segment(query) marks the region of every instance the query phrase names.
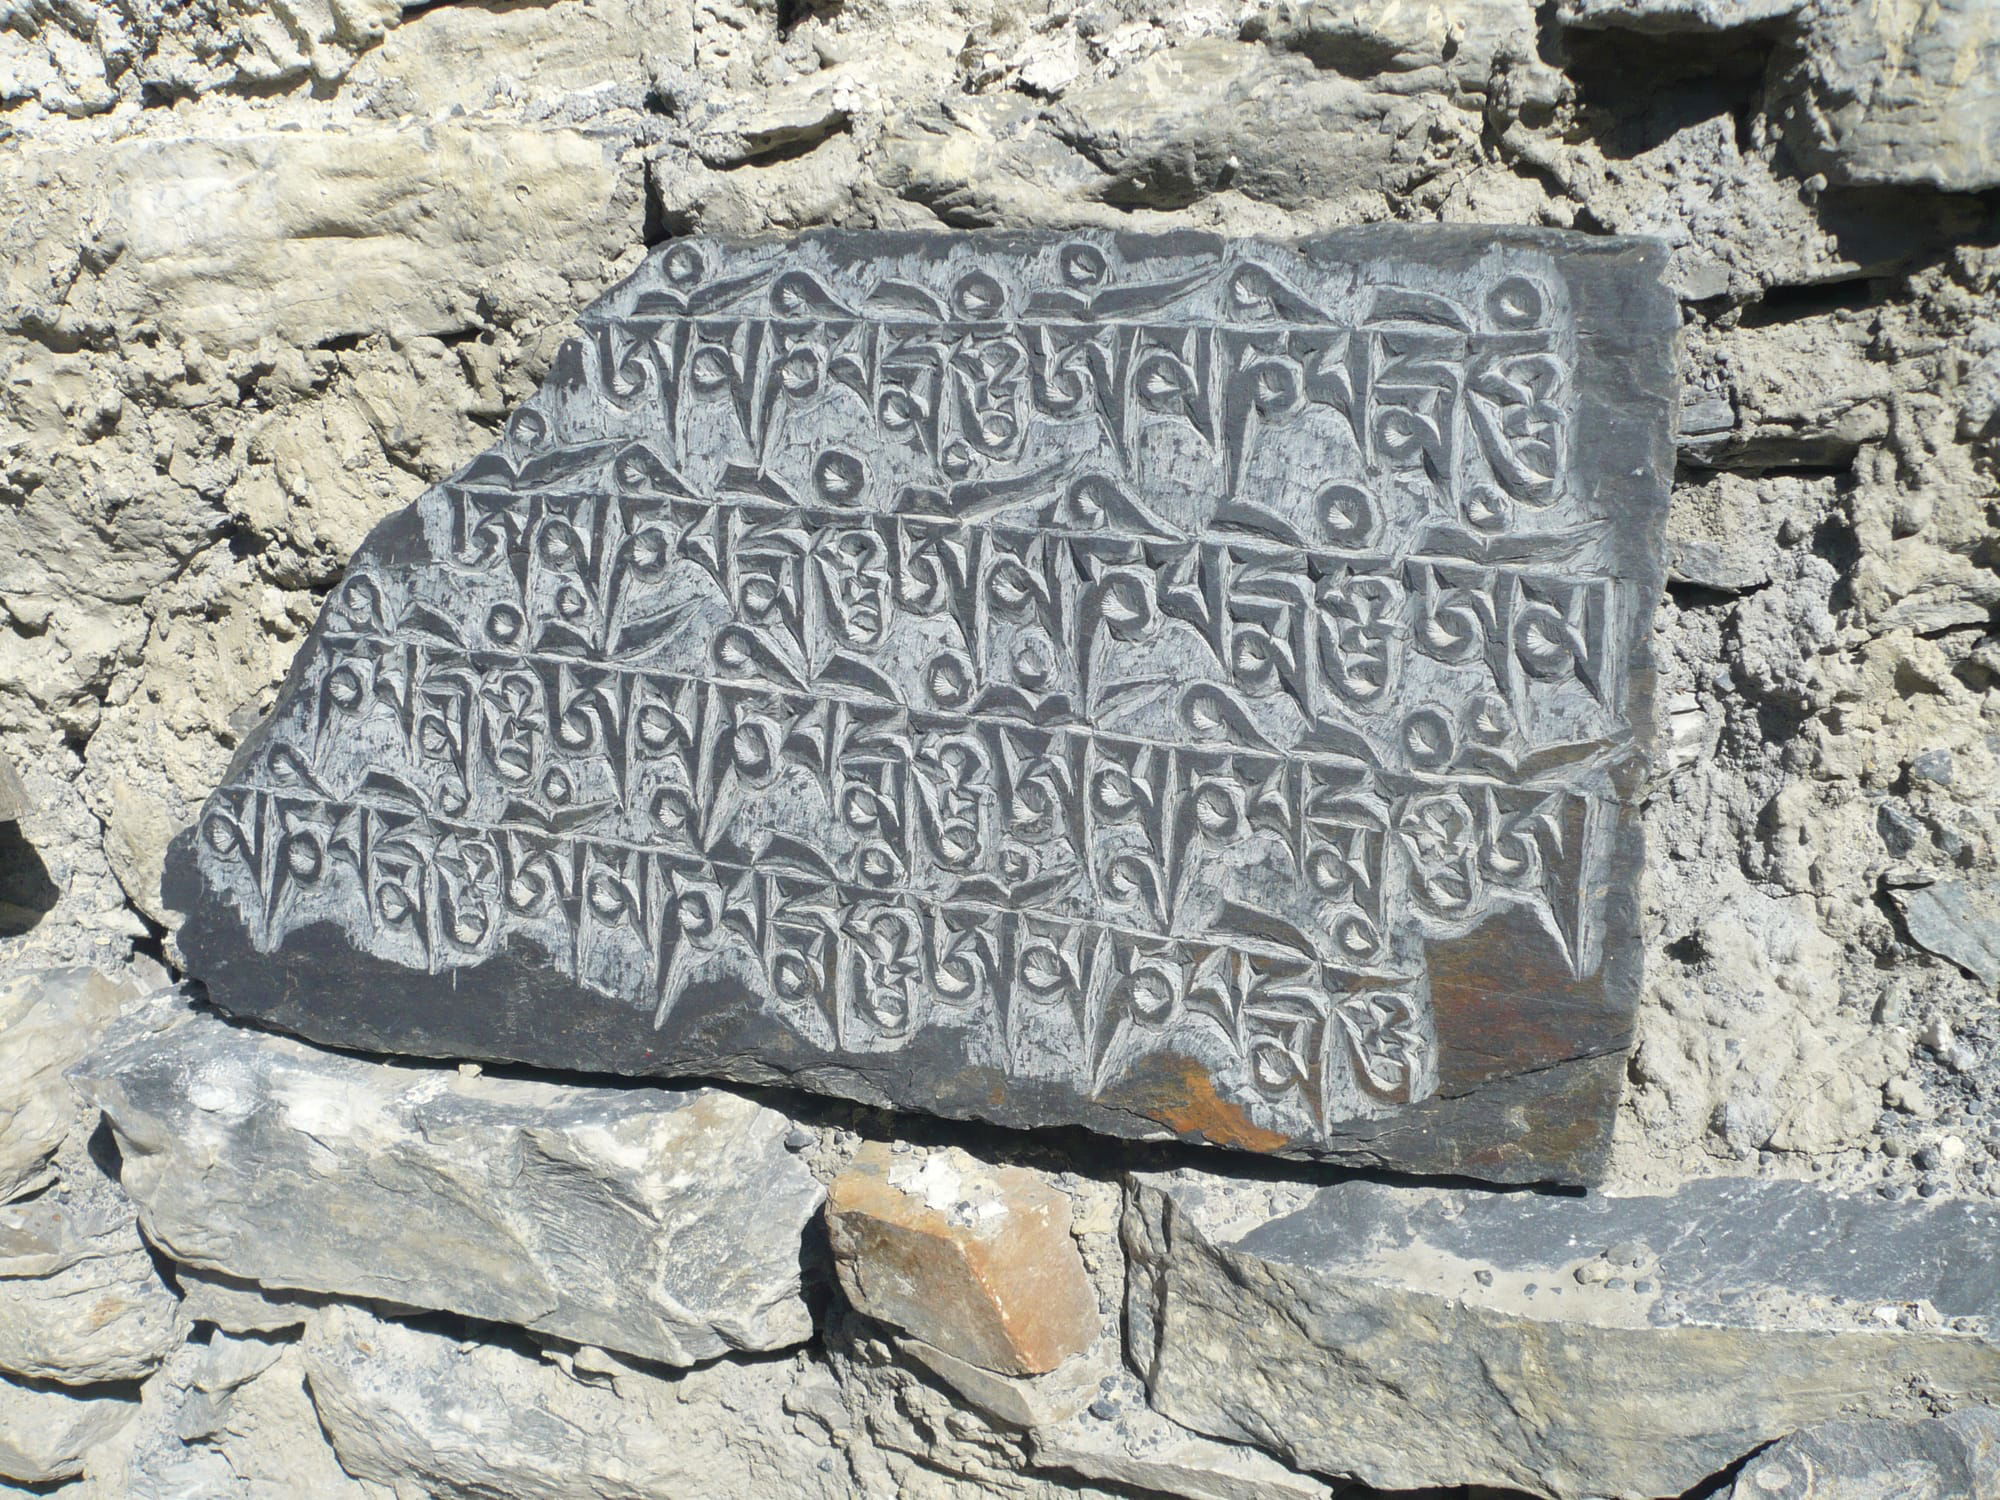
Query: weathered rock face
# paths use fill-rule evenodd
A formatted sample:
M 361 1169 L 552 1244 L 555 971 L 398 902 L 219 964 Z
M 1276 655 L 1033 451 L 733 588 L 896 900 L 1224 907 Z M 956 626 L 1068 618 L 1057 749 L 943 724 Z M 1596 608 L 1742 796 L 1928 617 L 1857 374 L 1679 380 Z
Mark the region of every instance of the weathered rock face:
M 2000 1195 L 2000 1017 L 1980 900 L 2000 871 L 1994 475 L 2000 456 L 2000 251 L 1993 247 L 1991 5 L 1884 0 L 1341 0 L 1337 3 L 661 0 L 379 5 L 372 0 L 27 0 L 0 19 L 0 747 L 22 780 L 14 822 L 0 787 L 0 973 L 118 962 L 175 921 L 157 889 L 168 839 L 195 820 L 370 528 L 489 448 L 549 374 L 577 312 L 639 265 L 649 246 L 701 234 L 774 243 L 808 228 L 1207 231 L 1286 242 L 1359 223 L 1534 224 L 1659 238 L 1680 315 L 1681 408 L 1669 525 L 1672 570 L 1654 614 L 1661 752 L 1645 782 L 1644 985 L 1608 1169 L 1622 1190 L 1666 1191 L 1719 1171 L 1985 1203 Z M 437 1474 L 471 1472 L 489 1500 L 538 1471 L 511 1416 L 544 1400 L 533 1381 L 420 1422 L 392 1380 L 341 1425 L 393 1481 L 346 1477 L 321 1430 L 291 1337 L 325 1300 L 178 1266 L 154 1247 L 199 1331 L 134 1390 L 16 1381 L 0 1392 L 0 1452 L 84 1471 L 64 1500 L 379 1500 L 450 1491 Z M 801 1381 L 775 1416 L 758 1382 L 789 1357 L 733 1360 L 660 1422 L 755 1445 L 799 1415 L 836 1436 L 830 1492 L 915 1500 L 1043 1500 L 1228 1483 L 1315 1484 L 1227 1436 L 1190 1437 L 1087 1353 L 1045 1377 L 1002 1377 L 901 1337 L 827 1296 L 812 1353 L 840 1382 Z M 1791 1499 L 1969 1483 L 1939 1451 L 1873 1430 L 1861 1454 L 1819 1430 L 1746 1462 L 1745 1491 Z M 82 1148 L 95 1117 L 12 1134 L 12 1066 L 0 1070 L 0 1200 L 73 1202 L 98 1168 Z M 951 1139 L 1075 1189 L 1040 1143 L 855 1117 L 833 1104 L 793 1141 L 820 1172 L 850 1147 L 839 1128 Z M 1231 1326 L 1209 1380 L 1246 1412 L 1288 1409 L 1285 1361 L 1242 1366 Z M 1103 1298 L 1123 1286 L 1126 1265 L 1081 1194 L 1073 1231 Z M 712 1470 L 740 1494 L 811 1492 L 817 1461 Z M 1592 1389 L 1560 1416 L 1626 1443 L 1622 1405 Z M 464 1353 L 523 1347 L 496 1324 L 451 1324 Z M 1279 1326 L 1317 1304 L 1260 1294 L 1250 1310 Z M 1563 1301 L 1639 1278 L 1604 1259 Z M 1403 1301 L 1382 1315 L 1419 1338 L 1436 1305 Z M 14 1278 L 18 1317 L 64 1281 Z M 584 1350 L 559 1355 L 587 1381 L 616 1378 Z M 1099 1145 L 1068 1164 L 1101 1171 L 1124 1152 Z M 478 1470 L 479 1455 L 511 1444 L 504 1474 Z M 1310 1372 L 1330 1339 L 1285 1354 Z
M 1785 1438 L 1754 1458 L 1740 1473 L 1731 1492 L 1731 1500 L 1948 1500 L 1991 1500 L 2000 1495 L 2000 1410 L 1972 1408 L 1931 1420 L 1912 1423 L 1870 1422 L 1829 1422 Z
M 592 1089 L 466 1076 L 448 1069 L 385 1067 L 168 1008 L 144 1016 L 89 1065 L 86 1083 L 118 1137 L 122 1178 L 149 1237 L 181 1261 L 276 1287 L 346 1294 L 510 1323 L 676 1365 L 801 1342 L 812 1326 L 800 1294 L 799 1240 L 823 1193 L 804 1166 L 784 1149 L 785 1118 L 731 1094 Z
M 869 1143 L 834 1181 L 828 1194 L 827 1221 L 839 1283 L 860 1311 L 898 1327 L 952 1357 L 1004 1375 L 1042 1375 L 1096 1343 L 1101 1326 L 1096 1298 L 1071 1235 L 1069 1199 L 1034 1175 L 1017 1168 L 991 1168 L 960 1151 L 900 1156 L 879 1143 Z
M 128 971 L 115 977 L 92 969 L 79 968 L 19 974 L 0 986 L 0 1077 L 8 1080 L 0 1099 L 0 1204 L 47 1186 L 54 1178 L 56 1153 L 78 1124 L 79 1104 L 62 1074 L 89 1054 L 106 1028 L 139 998 L 144 985 Z
M 1193 237 L 821 235 L 774 247 L 678 242 L 603 301 L 499 446 L 374 534 L 331 602 L 271 719 L 249 740 L 175 859 L 182 948 L 220 1006 L 336 1044 L 638 1073 L 712 1072 L 964 1115 L 1518 1177 L 1589 1175 L 1603 1148 L 1638 981 L 1633 884 L 1641 853 L 1630 797 L 1650 721 L 1648 654 L 1673 378 L 1656 252 L 1632 242 L 1443 230 L 1329 235 L 1291 247 Z
M 1560 1198 L 1360 1185 L 1293 1191 L 1275 1217 L 1266 1191 L 1184 1173 L 1135 1179 L 1124 1228 L 1133 1270 L 1127 1311 L 1132 1351 L 1155 1406 L 1188 1428 L 1270 1449 L 1300 1467 L 1392 1488 L 1471 1482 L 1507 1486 L 1558 1499 L 1674 1495 L 1767 1441 L 1833 1414 L 1910 1412 L 1920 1394 L 1944 1400 L 2000 1397 L 2000 1295 L 1987 1264 L 2000 1213 L 1981 1204 L 1898 1205 L 1839 1197 L 1807 1184 L 1708 1181 L 1669 1198 Z
M 386 1485 L 415 1482 L 437 1495 L 544 1500 L 728 1500 L 755 1493 L 837 1500 L 854 1492 L 824 1428 L 805 1412 L 837 1408 L 829 1378 L 796 1361 L 695 1371 L 672 1381 L 597 1357 L 594 1366 L 580 1354 L 559 1365 L 512 1348 L 472 1343 L 347 1308 L 320 1314 L 302 1346 L 314 1406 L 347 1472 Z
M 113 1436 L 132 1419 L 139 1404 L 126 1395 L 73 1394 L 60 1386 L 12 1380 L 0 1375 L 0 1478 L 26 1484 L 44 1484 L 68 1479 L 82 1473 L 84 1453 Z
M 0 1208 L 0 1372 L 73 1384 L 140 1380 L 152 1372 L 186 1337 L 189 1326 L 140 1239 L 131 1207 L 111 1191 L 51 1194 Z

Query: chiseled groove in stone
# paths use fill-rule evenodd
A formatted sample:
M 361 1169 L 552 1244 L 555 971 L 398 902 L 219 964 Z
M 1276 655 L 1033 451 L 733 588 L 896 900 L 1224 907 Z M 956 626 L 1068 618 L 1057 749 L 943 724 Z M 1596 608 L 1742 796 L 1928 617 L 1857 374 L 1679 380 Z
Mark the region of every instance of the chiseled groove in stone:
M 221 1006 L 336 1044 L 644 1074 L 718 1072 L 955 1114 L 1516 1178 L 1588 1178 L 1602 1152 L 1616 1075 L 1591 1063 L 1627 1046 L 1637 981 L 1635 776 L 1652 728 L 1646 632 L 1659 582 L 1674 373 L 1659 246 L 1541 231 L 1375 228 L 1280 244 L 1180 235 L 814 233 L 788 245 L 675 241 L 597 303 L 497 447 L 376 530 L 329 601 L 270 720 L 249 738 L 169 871 L 185 951 Z
M 799 1241 L 824 1192 L 783 1143 L 787 1120 L 730 1092 L 583 1088 L 360 1060 L 165 1006 L 127 1023 L 88 1064 L 82 1080 L 118 1136 L 122 1178 L 147 1234 L 177 1260 L 262 1285 L 458 1312 L 676 1365 L 801 1343 L 812 1331 L 800 1290 Z
M 1813 1185 L 1746 1181 L 1696 1184 L 1676 1199 L 1569 1198 L 1364 1185 L 1292 1190 L 1289 1213 L 1263 1193 L 1185 1171 L 1132 1179 L 1123 1230 L 1130 1265 L 1127 1316 L 1131 1349 L 1156 1407 L 1188 1428 L 1267 1449 L 1300 1468 L 1394 1489 L 1471 1483 L 1516 1488 L 1557 1500 L 1644 1500 L 1681 1492 L 1778 1436 L 1835 1415 L 1921 1415 L 1927 1402 L 2000 1399 L 2000 1290 L 1987 1271 L 2000 1211 L 1989 1204 L 1902 1205 L 1834 1196 Z

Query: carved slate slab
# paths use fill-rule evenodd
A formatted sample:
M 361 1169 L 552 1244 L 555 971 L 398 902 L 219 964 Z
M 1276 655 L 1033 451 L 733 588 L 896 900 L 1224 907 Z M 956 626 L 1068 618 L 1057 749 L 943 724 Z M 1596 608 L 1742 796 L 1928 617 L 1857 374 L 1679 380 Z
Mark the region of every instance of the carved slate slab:
M 326 605 L 270 719 L 250 736 L 169 867 L 184 952 L 220 1007 L 338 1045 L 642 1075 L 728 1075 L 942 1113 L 1506 1178 L 1589 1177 L 1608 1129 L 1638 985 L 1636 792 L 1650 725 L 1647 626 L 1661 577 L 1675 319 L 1653 244 L 1526 231 L 1389 228 L 1276 245 L 1194 235 L 817 233 L 787 245 L 676 241 L 598 303 L 496 447 L 375 531 Z

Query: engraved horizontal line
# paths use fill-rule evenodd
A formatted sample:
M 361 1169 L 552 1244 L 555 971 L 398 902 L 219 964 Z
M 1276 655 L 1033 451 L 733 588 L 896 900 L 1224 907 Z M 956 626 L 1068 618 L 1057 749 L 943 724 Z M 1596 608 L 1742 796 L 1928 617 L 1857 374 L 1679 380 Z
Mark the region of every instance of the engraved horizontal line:
M 346 808 L 421 820 L 430 827 L 454 835 L 479 837 L 512 833 L 568 844 L 612 848 L 628 853 L 696 863 L 719 870 L 797 882 L 883 904 L 901 901 L 942 911 L 961 909 L 986 914 L 1008 915 L 1070 927 L 1098 930 L 1155 944 L 1180 943 L 1300 962 L 1373 981 L 1414 983 L 1423 975 L 1338 961 L 1236 935 L 1224 937 L 1156 931 L 1092 917 L 1078 917 L 1047 909 L 1007 906 L 975 897 L 962 898 L 939 895 L 903 886 L 876 887 L 820 875 L 739 862 L 702 853 L 577 832 L 559 832 L 501 821 L 486 825 L 456 822 L 423 811 L 358 797 L 340 798 L 317 792 L 296 792 L 232 782 L 219 789 L 330 807 Z M 600 918 L 607 925 L 630 926 Z
M 1217 317 L 1077 319 L 1046 316 L 973 320 L 876 313 L 786 315 L 766 308 L 693 312 L 663 308 L 657 315 L 635 311 L 581 317 L 577 326 L 586 331 L 615 327 L 628 330 L 634 323 L 657 322 L 661 324 L 754 323 L 785 328 L 851 326 L 903 331 L 924 330 L 1002 337 L 1010 330 L 1143 331 L 1154 329 L 1254 334 L 1299 333 L 1427 334 L 1463 340 L 1470 344 L 1505 341 L 1532 353 L 1539 344 L 1555 345 L 1576 331 L 1573 319 L 1514 330 L 1462 329 L 1446 324 L 1414 319 L 1374 322 L 1330 318 L 1320 323 L 1297 320 L 1251 322 Z
M 1204 743 L 1165 740 L 1100 728 L 1094 723 L 1041 724 L 989 712 L 977 715 L 843 693 L 817 681 L 802 687 L 782 687 L 759 679 L 737 680 L 550 653 L 512 652 L 496 647 L 465 647 L 366 632 L 329 632 L 321 638 L 324 645 L 338 638 L 374 640 L 385 645 L 503 659 L 531 671 L 530 663 L 570 667 L 622 676 L 663 678 L 679 683 L 745 693 L 763 693 L 879 711 L 893 711 L 973 725 L 987 725 L 1122 744 L 1144 749 L 1251 755 L 1309 765 L 1328 762 L 1429 784 L 1442 782 L 1534 790 L 1566 790 L 1592 796 L 1588 790 L 1564 782 L 1518 781 L 1476 770 L 1399 770 L 1380 761 L 1338 751 L 1296 747 L 1261 747 L 1234 742 Z M 1614 738 L 1598 742 L 1599 750 L 1564 765 L 1563 770 L 1598 769 L 1606 759 L 1613 758 L 1632 735 L 1629 726 L 1620 725 Z M 1555 744 L 1535 753 L 1551 753 L 1569 747 Z
M 1189 548 L 1255 549 L 1255 561 L 1325 560 L 1344 567 L 1364 562 L 1388 570 L 1414 563 L 1530 573 L 1540 570 L 1564 582 L 1624 584 L 1635 580 L 1617 572 L 1582 570 L 1572 573 L 1556 571 L 1556 559 L 1537 557 L 1489 559 L 1429 550 L 1402 552 L 1378 547 L 1343 549 L 1321 543 L 1289 541 L 1254 532 L 1201 531 L 1154 535 L 1132 531 L 1036 525 L 942 513 L 811 506 L 794 501 L 729 496 L 689 497 L 592 489 L 543 488 L 515 490 L 445 481 L 439 488 L 521 501 L 571 500 L 588 503 L 653 502 L 822 519 L 827 523 L 903 522 L 918 526 L 1119 545 Z M 1564 539 L 1556 535 L 1529 532 L 1510 538 L 1522 544 L 1546 542 L 1553 548 Z M 471 571 L 474 565 L 449 556 L 430 564 Z M 524 548 L 507 547 L 505 556 L 530 556 Z M 1008 507 L 1050 502 L 1025 499 L 1009 502 Z M 1336 477 L 1327 483 L 1363 484 Z M 1459 532 L 1470 541 L 1476 541 L 1475 533 Z M 1557 500 L 1545 508 L 1553 511 L 1563 503 Z

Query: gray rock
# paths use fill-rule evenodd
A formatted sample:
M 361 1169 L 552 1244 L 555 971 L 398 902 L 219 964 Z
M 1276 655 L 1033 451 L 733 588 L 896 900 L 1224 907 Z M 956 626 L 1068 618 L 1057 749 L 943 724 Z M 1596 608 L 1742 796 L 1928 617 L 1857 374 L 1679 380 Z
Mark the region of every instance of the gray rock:
M 333 1308 L 318 1317 L 302 1344 L 309 1388 L 321 1422 L 347 1472 L 385 1485 L 419 1485 L 432 1496 L 552 1500 L 733 1500 L 755 1495 L 843 1500 L 854 1493 L 823 1428 L 789 1413 L 814 1403 L 809 1393 L 832 1382 L 802 1359 L 708 1367 L 671 1379 L 623 1366 L 589 1375 L 510 1348 L 464 1341 L 348 1308 Z
M 303 1358 L 296 1343 L 216 1336 L 207 1343 L 187 1344 L 143 1387 L 135 1416 L 116 1436 L 90 1450 L 85 1481 L 62 1492 L 65 1500 L 394 1500 L 397 1490 L 346 1475 L 322 1431 L 304 1384 Z
M 30 1201 L 0 1207 L 0 1372 L 74 1384 L 144 1379 L 187 1335 L 189 1324 L 141 1241 L 131 1207 L 105 1183 L 100 1190 L 86 1194 L 48 1193 Z
M 161 1009 L 111 1038 L 83 1075 L 123 1152 L 122 1179 L 149 1237 L 179 1261 L 274 1287 L 365 1297 L 505 1322 L 674 1364 L 801 1342 L 812 1329 L 800 1292 L 799 1243 L 823 1193 L 804 1165 L 782 1147 L 786 1118 L 730 1093 L 570 1087 L 363 1061 L 177 1010 Z
M 1806 7 L 1811 0 L 1561 0 L 1557 14 L 1565 24 L 1585 28 L 1620 28 L 1658 34 L 1718 32 L 1791 17 Z
M 1758 1455 L 1737 1475 L 1730 1500 L 2000 1500 L 2000 1411 L 1984 1407 L 1967 1409 L 1939 1418 L 1912 1423 L 1874 1421 L 1826 1423 L 1789 1436 Z
M 58 1385 L 0 1378 L 0 1479 L 38 1485 L 73 1478 L 83 1472 L 85 1455 L 97 1445 L 115 1436 L 133 1417 L 139 1403 L 127 1395 L 75 1394 Z
M 0 1203 L 45 1187 L 55 1178 L 55 1154 L 80 1123 L 83 1113 L 63 1073 L 89 1052 L 104 1029 L 143 994 L 144 982 L 134 970 L 114 976 L 91 968 L 68 968 L 19 974 L 0 984 L 0 1078 L 7 1082 L 0 1094 Z
M 1638 992 L 1636 767 L 1651 734 L 1648 622 L 1660 584 L 1676 322 L 1655 243 L 1541 231 L 1378 227 L 1277 243 L 1197 235 L 829 233 L 778 245 L 676 239 L 595 306 L 498 445 L 374 532 L 329 600 L 270 719 L 251 735 L 172 862 L 182 950 L 221 1008 L 334 1045 L 636 1074 L 720 1074 L 956 1115 L 1517 1179 L 1588 1179 L 1603 1154 Z
M 1670 1198 L 1581 1198 L 1345 1184 L 1327 1189 L 1242 1187 L 1183 1173 L 1133 1179 L 1123 1231 L 1131 1261 L 1127 1319 L 1132 1354 L 1158 1410 L 1193 1430 L 1266 1448 L 1297 1467 L 1389 1488 L 1487 1483 L 1563 1500 L 1676 1494 L 1785 1432 L 1839 1414 L 1909 1414 L 1926 1395 L 1943 1400 L 2000 1396 L 2000 1288 L 1989 1271 L 2000 1206 L 1968 1203 L 1904 1205 L 1834 1195 L 1812 1185 L 1728 1180 L 1696 1183 Z
M 2000 880 L 1943 880 L 1930 885 L 1895 889 L 1891 893 L 1912 939 L 1924 949 L 1952 962 L 1989 986 L 2000 986 Z
M 28 813 L 30 805 L 28 794 L 12 764 L 4 755 L 0 755 L 0 823 L 18 822 Z
M 1031 1433 L 1031 1453 L 1037 1466 L 1077 1473 L 1087 1478 L 1190 1500 L 1332 1500 L 1338 1491 L 1324 1481 L 1292 1470 L 1256 1449 L 1216 1441 L 1188 1431 L 1150 1409 L 1143 1390 L 1129 1373 L 1122 1370 L 1105 1382 L 1088 1408 L 1063 1420 L 1034 1427 Z
M 216 1272 L 185 1265 L 176 1268 L 176 1277 L 182 1292 L 182 1309 L 189 1321 L 207 1323 L 230 1334 L 283 1333 L 302 1328 L 325 1299 L 308 1294 L 289 1293 Z
M 1931 0 L 1921 5 L 1868 5 L 1839 0 L 1814 0 L 1796 56 L 1804 128 L 1797 143 L 1809 160 L 1837 182 L 1871 185 L 1923 184 L 1952 191 L 1977 192 L 2000 185 L 2000 9 L 1987 0 Z

